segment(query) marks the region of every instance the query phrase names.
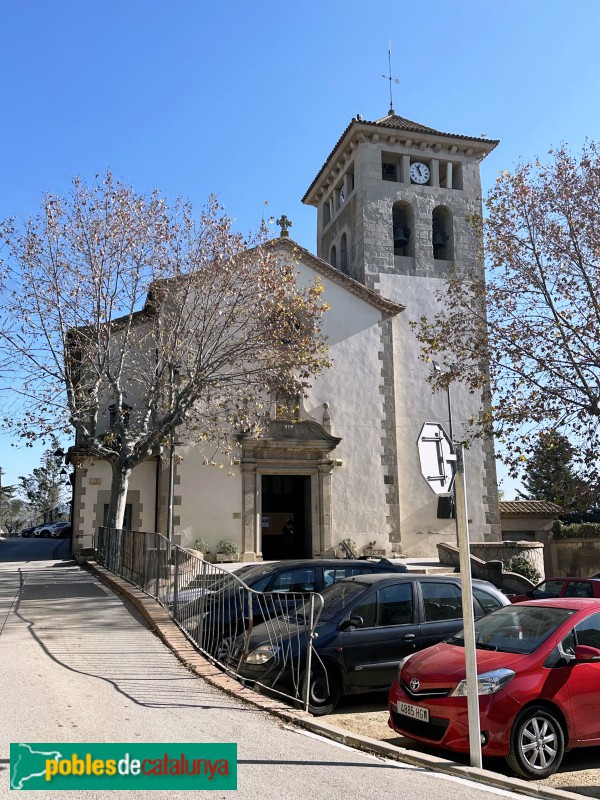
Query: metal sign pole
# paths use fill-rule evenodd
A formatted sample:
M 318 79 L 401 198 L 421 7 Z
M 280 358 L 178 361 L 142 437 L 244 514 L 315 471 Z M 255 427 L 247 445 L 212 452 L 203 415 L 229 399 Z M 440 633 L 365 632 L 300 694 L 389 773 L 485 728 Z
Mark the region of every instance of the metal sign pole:
M 471 766 L 478 768 L 482 767 L 479 703 L 477 685 L 477 668 L 474 627 L 474 614 L 471 573 L 465 470 L 462 444 L 454 444 L 456 456 L 457 456 L 455 482 L 456 519 L 457 526 L 460 570 L 462 591 L 462 603 L 464 626 L 464 644 L 466 668 L 467 700 Z

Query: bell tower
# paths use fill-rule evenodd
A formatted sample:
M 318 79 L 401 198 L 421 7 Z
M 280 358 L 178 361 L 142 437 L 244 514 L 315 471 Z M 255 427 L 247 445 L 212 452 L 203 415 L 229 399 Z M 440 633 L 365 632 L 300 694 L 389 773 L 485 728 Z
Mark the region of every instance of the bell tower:
M 303 198 L 303 202 L 317 207 L 317 255 L 356 280 L 368 285 L 376 274 L 382 273 L 428 277 L 443 277 L 452 261 L 460 268 L 471 268 L 481 261 L 480 241 L 469 222 L 469 216 L 481 211 L 480 161 L 499 144 L 494 140 L 444 133 L 403 118 L 392 112 L 375 122 L 364 121 L 359 114 L 350 123 Z
M 437 420 L 459 440 L 466 431 L 467 421 L 489 407 L 489 399 L 472 395 L 459 383 L 452 384 L 448 397 L 432 393 L 428 380 L 432 367 L 421 360 L 419 346 L 409 323 L 425 316 L 432 320 L 441 307 L 436 295 L 443 297 L 445 279 L 452 265 L 460 272 L 484 271 L 481 235 L 472 224 L 471 216 L 481 214 L 480 162 L 499 144 L 496 140 L 442 132 L 399 116 L 391 109 L 386 117 L 368 122 L 359 115 L 350 122 L 304 196 L 303 202 L 317 208 L 317 255 L 343 273 L 405 308 L 404 313 L 381 323 L 381 375 L 378 389 L 382 399 L 381 430 L 381 480 L 385 487 L 388 543 L 408 555 L 435 556 L 437 542 L 456 542 L 455 521 L 447 518 L 419 471 L 416 443 L 423 422 Z M 497 541 L 501 539 L 493 440 L 476 440 L 465 455 L 471 541 Z

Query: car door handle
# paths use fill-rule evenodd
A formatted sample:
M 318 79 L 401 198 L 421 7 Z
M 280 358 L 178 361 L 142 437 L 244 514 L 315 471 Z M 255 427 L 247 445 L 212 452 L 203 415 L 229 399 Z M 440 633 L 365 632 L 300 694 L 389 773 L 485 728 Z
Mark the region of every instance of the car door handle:
M 405 641 L 414 640 L 415 638 L 415 634 L 410 633 L 408 634 L 407 634 L 403 637 Z

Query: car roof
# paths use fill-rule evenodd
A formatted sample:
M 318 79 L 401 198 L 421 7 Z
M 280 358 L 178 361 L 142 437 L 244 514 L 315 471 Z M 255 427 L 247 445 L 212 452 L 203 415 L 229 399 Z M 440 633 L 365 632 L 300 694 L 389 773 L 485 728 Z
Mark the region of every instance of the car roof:
M 552 577 L 547 577 L 537 585 L 540 585 L 549 581 L 600 581 L 600 578 L 592 576 L 586 577 L 577 576 L 569 577 L 557 576 Z
M 406 567 L 401 561 L 397 565 L 384 558 L 378 560 L 366 559 L 341 559 L 332 557 L 331 558 L 294 559 L 269 562 L 262 562 L 252 565 L 258 568 L 262 566 L 266 569 L 293 568 L 297 567 L 304 568 L 312 566 L 323 567 L 343 567 L 341 566 L 362 567 L 369 565 L 378 567 L 385 566 L 393 576 L 398 574 L 393 567 Z
M 431 575 L 419 573 L 401 573 L 391 572 L 382 574 L 383 573 L 369 573 L 341 579 L 346 582 L 353 581 L 364 583 L 369 583 L 382 582 L 388 580 L 416 581 L 425 582 L 460 582 L 461 578 L 459 573 L 449 574 L 433 574 Z M 478 579 L 472 579 L 472 584 L 476 586 L 495 587 L 490 583 L 484 580 Z
M 422 583 L 437 583 L 442 582 L 457 583 L 461 583 L 460 573 L 446 574 L 398 573 L 379 573 L 370 573 L 344 578 L 336 582 L 337 583 L 354 581 L 369 586 L 390 581 L 414 582 L 418 581 Z M 490 582 L 480 579 L 472 579 L 472 587 L 483 589 L 491 593 L 500 598 L 504 598 L 507 604 L 511 603 L 504 593 Z
M 547 606 L 570 609 L 577 610 L 589 608 L 597 608 L 600 612 L 600 598 L 575 598 L 562 597 L 558 598 L 552 598 L 533 600 L 529 600 L 513 604 L 515 606 L 535 606 L 533 607 Z

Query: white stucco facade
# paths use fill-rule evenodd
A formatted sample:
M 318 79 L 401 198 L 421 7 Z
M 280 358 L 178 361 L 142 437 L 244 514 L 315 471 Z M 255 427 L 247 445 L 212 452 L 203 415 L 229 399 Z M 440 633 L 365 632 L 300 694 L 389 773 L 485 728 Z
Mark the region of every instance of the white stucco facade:
M 220 539 L 233 539 L 245 560 L 331 554 L 345 537 L 354 540 L 360 553 L 371 542 L 389 554 L 437 556 L 436 544 L 456 539 L 454 520 L 438 518 L 438 501 L 421 474 L 417 449 L 418 434 L 425 421 L 437 421 L 448 427 L 448 395 L 433 395 L 427 380 L 431 367 L 419 359 L 419 346 L 408 322 L 424 315 L 432 317 L 437 307 L 436 295 L 451 264 L 460 269 L 483 269 L 480 238 L 467 218 L 480 210 L 479 162 L 496 143 L 436 132 L 392 115 L 373 124 L 353 119 L 303 198 L 317 208 L 317 257 L 284 236 L 269 244 L 280 258 L 293 265 L 301 286 L 320 279 L 329 309 L 323 321 L 332 367 L 316 377 L 296 420 L 275 419 L 262 439 L 240 437 L 231 467 L 216 468 L 204 464 L 204 454 L 196 444 L 176 445 L 174 452 L 159 455 L 135 468 L 129 485 L 132 528 L 165 533 L 168 510 L 172 505 L 173 540 L 191 548 L 201 536 L 213 553 Z M 492 443 L 482 440 L 466 451 L 466 475 L 471 537 L 474 542 L 501 540 Z M 107 465 L 81 460 L 76 471 L 74 518 L 77 546 L 88 546 L 101 521 L 110 475 Z M 450 393 L 454 434 L 460 435 L 463 422 L 481 409 L 481 399 L 454 385 Z M 411 183 L 410 165 L 426 162 L 430 177 L 424 186 Z M 283 543 L 282 526 L 292 519 L 296 538 L 292 550 Z M 397 247 L 397 210 L 401 209 L 406 233 L 402 250 Z M 442 250 L 432 246 L 432 234 L 442 231 Z

